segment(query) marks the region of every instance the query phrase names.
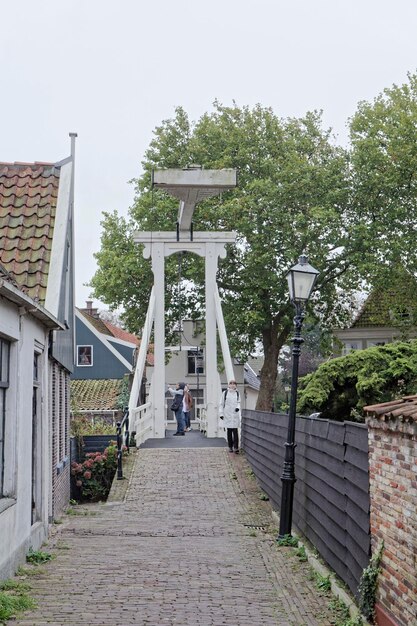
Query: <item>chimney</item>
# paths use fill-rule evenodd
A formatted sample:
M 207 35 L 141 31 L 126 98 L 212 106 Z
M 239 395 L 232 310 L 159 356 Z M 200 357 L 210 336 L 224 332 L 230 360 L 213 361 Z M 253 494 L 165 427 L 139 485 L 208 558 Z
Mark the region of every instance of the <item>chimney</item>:
M 80 310 L 83 312 L 97 319 L 99 318 L 98 309 L 92 307 L 93 301 L 91 300 L 87 300 L 86 303 L 86 308 Z

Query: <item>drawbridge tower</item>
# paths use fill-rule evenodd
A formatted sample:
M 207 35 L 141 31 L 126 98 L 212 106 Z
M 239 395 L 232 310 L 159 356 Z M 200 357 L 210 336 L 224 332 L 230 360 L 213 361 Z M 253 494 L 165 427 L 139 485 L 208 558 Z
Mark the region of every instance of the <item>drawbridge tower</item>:
M 196 205 L 203 200 L 234 188 L 237 183 L 237 171 L 232 169 L 214 170 L 204 170 L 198 167 L 153 171 L 152 186 L 180 199 L 176 231 L 134 232 L 134 242 L 144 246 L 143 256 L 151 259 L 154 280 L 140 346 L 129 403 L 130 429 L 136 431 L 137 446 L 149 437 L 160 438 L 165 437 L 165 394 L 166 390 L 165 371 L 165 258 L 181 251 L 191 252 L 205 259 L 205 326 L 206 348 L 206 437 L 218 437 L 218 405 L 221 393 L 220 378 L 217 367 L 217 330 L 219 335 L 227 379 L 235 378 L 230 354 L 216 279 L 219 258 L 226 258 L 225 244 L 236 242 L 236 232 L 193 231 L 193 215 Z M 149 401 L 144 405 L 138 406 L 139 395 L 152 328 L 154 329 L 154 368 L 149 390 Z

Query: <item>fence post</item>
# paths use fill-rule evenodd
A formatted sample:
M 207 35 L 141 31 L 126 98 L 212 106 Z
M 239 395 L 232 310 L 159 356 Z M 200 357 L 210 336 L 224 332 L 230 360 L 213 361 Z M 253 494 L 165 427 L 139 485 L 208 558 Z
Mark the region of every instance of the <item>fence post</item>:
M 119 480 L 123 479 L 122 458 L 122 445 L 121 422 L 117 422 L 116 427 L 117 425 L 117 480 Z

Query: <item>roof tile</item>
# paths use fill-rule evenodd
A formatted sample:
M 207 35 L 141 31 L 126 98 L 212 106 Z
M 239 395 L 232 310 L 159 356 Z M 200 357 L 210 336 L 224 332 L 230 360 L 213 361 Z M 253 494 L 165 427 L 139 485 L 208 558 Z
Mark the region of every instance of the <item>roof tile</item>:
M 417 395 L 411 395 L 392 401 L 374 405 L 365 406 L 364 411 L 366 415 L 385 422 L 396 419 L 405 422 L 413 422 L 417 423 Z
M 70 381 L 73 412 L 91 410 L 91 411 L 104 410 L 120 410 L 120 395 L 124 389 L 125 383 L 125 379 L 108 379 L 106 380 L 72 380 Z
M 18 285 L 31 297 L 44 303 L 46 292 L 59 183 L 60 168 L 50 163 L 0 163 L 0 262 L 12 276 Z

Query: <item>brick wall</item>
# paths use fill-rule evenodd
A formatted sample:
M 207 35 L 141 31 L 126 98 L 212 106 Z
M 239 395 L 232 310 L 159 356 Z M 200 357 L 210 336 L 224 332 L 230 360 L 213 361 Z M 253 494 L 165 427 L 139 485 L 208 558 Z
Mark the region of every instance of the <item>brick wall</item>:
M 377 597 L 381 616 L 379 623 L 388 623 L 406 626 L 417 623 L 417 456 L 417 422 L 412 419 L 406 419 L 402 416 L 394 417 L 373 412 L 373 416 L 367 419 L 369 430 L 369 458 L 371 506 L 370 513 L 372 545 L 375 551 L 384 540 L 384 549 Z

